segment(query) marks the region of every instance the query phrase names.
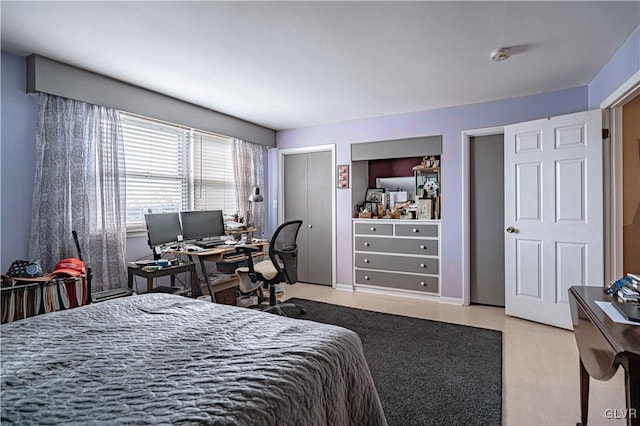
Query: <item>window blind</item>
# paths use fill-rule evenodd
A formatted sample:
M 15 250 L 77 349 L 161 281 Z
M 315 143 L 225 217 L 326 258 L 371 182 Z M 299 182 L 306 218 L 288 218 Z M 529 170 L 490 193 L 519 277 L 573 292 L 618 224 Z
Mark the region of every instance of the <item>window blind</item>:
M 145 226 L 144 216 L 150 209 L 153 213 L 172 212 L 188 209 L 190 204 L 189 187 L 189 129 L 123 113 L 121 114 L 125 153 L 126 181 L 126 218 L 128 228 L 141 228 Z
M 235 184 L 232 155 L 233 149 L 233 142 L 231 138 L 198 131 L 193 132 L 193 166 L 194 210 L 223 210 L 225 215 L 231 215 L 237 211 Z

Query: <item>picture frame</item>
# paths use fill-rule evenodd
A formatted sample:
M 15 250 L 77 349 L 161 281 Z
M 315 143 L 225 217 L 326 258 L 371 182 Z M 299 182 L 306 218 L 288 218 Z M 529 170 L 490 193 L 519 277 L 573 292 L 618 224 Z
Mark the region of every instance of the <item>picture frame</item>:
M 433 199 L 418 199 L 418 213 L 417 218 L 423 220 L 428 220 L 432 219 L 433 215 Z
M 340 189 L 347 189 L 349 186 L 349 165 L 338 165 L 336 175 L 337 173 L 337 188 Z
M 368 188 L 366 192 L 365 198 L 365 202 L 378 203 L 382 203 L 384 198 L 385 189 L 383 188 Z
M 381 203 L 373 202 L 365 202 L 364 205 L 365 205 L 365 209 L 368 209 L 371 213 L 373 217 L 379 217 L 383 208 Z

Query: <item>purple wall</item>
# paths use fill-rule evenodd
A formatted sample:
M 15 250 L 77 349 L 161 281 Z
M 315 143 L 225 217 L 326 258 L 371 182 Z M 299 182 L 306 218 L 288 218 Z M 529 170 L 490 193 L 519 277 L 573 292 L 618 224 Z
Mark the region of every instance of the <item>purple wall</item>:
M 1 242 L 0 271 L 5 272 L 13 260 L 29 258 L 28 248 L 31 229 L 33 183 L 35 172 L 35 136 L 37 105 L 36 96 L 26 94 L 26 65 L 25 58 L 1 51 L 1 115 L 2 119 L 1 134 L 1 180 L 0 184 L 1 224 Z M 131 260 L 150 255 L 151 251 L 146 244 L 146 236 L 128 238 L 127 249 L 127 259 Z
M 621 85 L 640 70 L 640 28 L 639 26 L 597 75 L 588 86 L 580 87 L 532 96 L 430 111 L 425 111 L 337 123 L 321 126 L 279 131 L 277 135 L 277 148 L 287 148 L 336 143 L 336 164 L 350 164 L 350 143 L 435 135 L 443 135 L 442 176 L 442 192 L 443 196 L 442 215 L 442 297 L 462 298 L 462 237 L 460 226 L 462 219 L 461 144 L 463 130 L 498 126 L 585 110 L 599 108 L 600 103 Z M 351 197 L 350 190 L 337 191 L 337 284 L 352 284 Z M 276 176 L 276 162 L 271 164 L 272 176 Z M 272 194 L 277 194 L 275 183 L 272 187 Z
M 443 296 L 458 298 L 462 296 L 461 266 L 462 238 L 459 225 L 462 217 L 461 206 L 461 130 L 496 126 L 599 107 L 600 103 L 623 83 L 640 70 L 640 26 L 587 86 L 521 98 L 438 110 L 418 112 L 277 132 L 278 148 L 309 146 L 336 143 L 336 164 L 350 164 L 350 143 L 431 135 L 443 135 L 443 227 Z M 35 155 L 35 133 L 36 99 L 25 93 L 25 62 L 23 58 L 3 51 L 1 55 L 1 174 L 0 189 L 1 215 L 1 272 L 5 271 L 14 259 L 28 257 Z M 337 191 L 338 283 L 351 284 L 351 190 Z M 269 229 L 273 230 L 277 221 L 277 210 L 272 208 L 272 203 L 277 197 L 277 150 L 271 148 L 268 152 L 268 184 L 265 191 Z M 128 258 L 132 259 L 149 253 L 144 238 L 131 238 L 128 242 Z
M 589 96 L 589 108 L 592 109 L 600 108 L 600 104 L 613 92 L 635 74 L 640 71 L 640 25 L 600 71 L 588 86 Z
M 12 261 L 18 259 L 28 259 L 28 248 L 30 235 L 33 185 L 35 170 L 35 123 L 37 107 L 36 97 L 26 95 L 26 66 L 25 59 L 2 51 L 1 56 L 1 179 L 0 183 L 1 241 L 0 271 L 4 273 L 9 267 Z
M 336 143 L 336 164 L 350 164 L 350 144 L 360 142 L 437 135 L 443 135 L 442 172 L 442 297 L 462 298 L 462 236 L 460 226 L 462 219 L 461 147 L 463 130 L 498 126 L 580 111 L 587 109 L 587 87 L 585 86 L 545 94 L 438 110 L 417 112 L 369 119 L 351 121 L 307 128 L 279 131 L 277 135 L 277 148 L 287 148 Z M 337 191 L 337 284 L 352 284 L 351 197 L 350 190 Z

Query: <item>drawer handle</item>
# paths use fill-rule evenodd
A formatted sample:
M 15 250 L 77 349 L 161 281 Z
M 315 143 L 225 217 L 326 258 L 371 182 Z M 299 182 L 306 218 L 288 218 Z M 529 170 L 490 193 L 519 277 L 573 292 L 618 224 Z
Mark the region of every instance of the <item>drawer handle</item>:
M 364 263 L 370 263 L 369 259 L 364 259 Z
M 364 279 L 365 280 L 369 280 L 369 276 L 366 276 L 365 274 Z
M 370 230 L 375 232 L 376 230 L 376 228 L 375 227 L 371 227 Z
M 424 245 L 420 245 L 420 249 L 427 250 L 427 247 Z
M 427 268 L 427 266 L 423 263 L 421 263 L 420 266 L 422 268 Z
M 370 246 L 370 243 L 366 242 L 364 244 L 365 248 L 366 247 Z
M 412 232 L 417 233 L 419 232 L 419 229 L 415 228 L 414 229 L 413 227 Z
M 421 286 L 426 286 L 426 283 L 422 281 L 420 283 Z

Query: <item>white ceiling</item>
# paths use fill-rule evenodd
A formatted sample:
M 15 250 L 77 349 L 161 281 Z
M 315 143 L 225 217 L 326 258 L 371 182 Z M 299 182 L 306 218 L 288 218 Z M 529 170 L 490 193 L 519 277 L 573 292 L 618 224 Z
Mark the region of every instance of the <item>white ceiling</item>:
M 113 2 L 1 1 L 1 49 L 22 55 L 36 53 L 278 130 L 510 98 L 587 85 L 640 23 L 640 2 L 579 1 L 565 2 L 446 2 L 424 1 L 400 2 Z M 489 55 L 494 48 L 508 46 L 515 52 L 511 59 L 500 63 L 490 62 Z

